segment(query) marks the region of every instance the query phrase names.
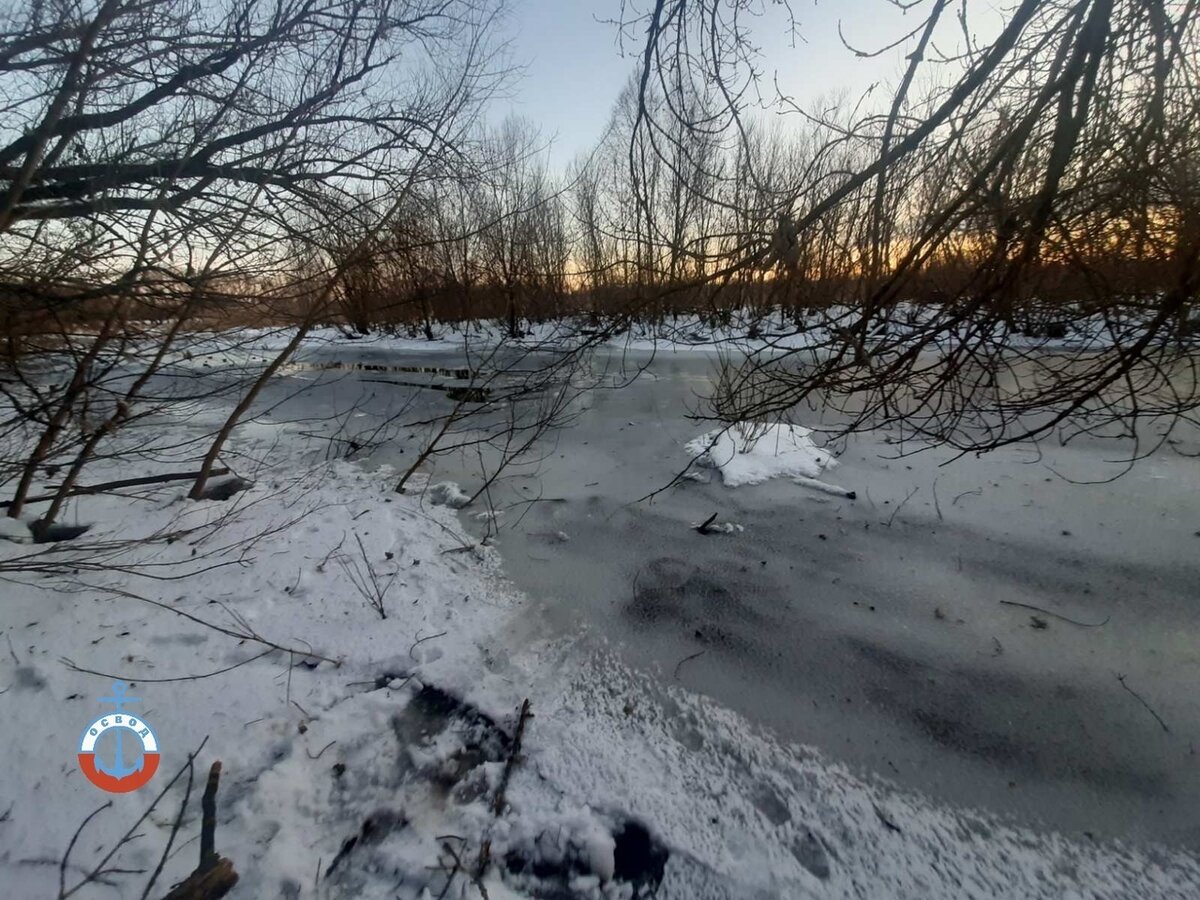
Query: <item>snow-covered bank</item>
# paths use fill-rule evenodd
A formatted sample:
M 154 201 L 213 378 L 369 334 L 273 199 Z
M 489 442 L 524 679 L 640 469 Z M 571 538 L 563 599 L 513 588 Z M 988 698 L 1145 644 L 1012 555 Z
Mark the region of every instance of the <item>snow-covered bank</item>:
M 485 320 L 436 324 L 429 339 L 416 327 L 381 330 L 363 336 L 329 324 L 311 329 L 294 359 L 299 365 L 348 361 L 367 369 L 373 356 L 459 354 L 482 361 L 499 346 L 524 351 L 553 351 L 587 342 L 610 350 L 647 353 L 722 355 L 787 353 L 821 348 L 860 320 L 861 310 L 851 306 L 832 306 L 802 313 L 792 309 L 735 309 L 701 315 L 693 313 L 664 316 L 661 320 L 597 323 L 584 316 L 525 323 L 519 337 L 509 335 L 506 322 Z M 986 334 L 1021 352 L 1089 351 L 1111 347 L 1116 333 L 1136 334 L 1142 323 L 1133 312 L 1117 325 L 1098 315 L 1086 316 L 1063 309 L 1062 315 L 1073 322 L 1038 333 L 1010 329 L 995 323 Z M 292 327 L 241 329 L 234 335 L 215 333 L 193 336 L 188 363 L 260 364 L 286 347 L 295 333 Z M 937 306 L 899 304 L 872 326 L 866 345 L 907 337 L 928 324 L 937 312 Z M 963 323 L 953 333 L 974 342 L 986 336 L 977 324 Z
M 199 775 L 214 758 L 224 762 L 217 845 L 242 875 L 233 897 L 437 897 L 453 876 L 452 896 L 475 896 L 482 848 L 488 846 L 483 884 L 490 896 L 643 897 L 661 876 L 660 897 L 886 896 L 890 897 L 1189 896 L 1200 886 L 1200 866 L 1187 854 L 1082 844 L 1016 831 L 980 815 L 957 813 L 858 779 L 803 748 L 783 746 L 730 712 L 674 688 L 653 687 L 585 638 L 543 632 L 527 601 L 502 584 L 491 550 L 469 548 L 451 511 L 388 492 L 390 475 L 340 463 L 317 469 L 261 471 L 253 488 L 225 502 L 189 503 L 167 488 L 136 500 L 94 496 L 77 500 L 77 518 L 95 524 L 85 538 L 56 546 L 0 542 L 0 565 L 7 564 L 0 615 L 8 649 L 2 673 L 7 730 L 15 736 L 0 785 L 0 876 L 10 897 L 56 896 L 61 855 L 84 817 L 111 798 L 114 805 L 90 821 L 65 870 L 68 889 L 106 853 L 204 738 Z M 79 736 L 117 674 L 132 682 L 163 749 L 160 775 L 143 791 L 108 797 L 83 780 L 74 760 Z M 168 837 L 180 796 L 173 791 L 108 866 L 142 873 L 113 873 L 76 896 L 138 896 Z M 154 896 L 193 868 L 198 815 L 195 795 Z M 532 711 L 499 816 L 491 809 L 512 751 L 518 707 L 528 697 Z M 12 561 L 31 555 L 61 572 L 53 577 L 13 571 Z M 74 570 L 76 562 L 101 559 L 120 568 Z

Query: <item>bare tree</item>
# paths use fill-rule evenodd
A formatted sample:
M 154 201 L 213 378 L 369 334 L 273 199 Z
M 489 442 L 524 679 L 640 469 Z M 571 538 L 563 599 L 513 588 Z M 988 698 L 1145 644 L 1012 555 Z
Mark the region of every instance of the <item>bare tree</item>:
M 830 288 L 837 307 L 802 323 L 810 336 L 806 350 L 749 359 L 727 386 L 757 400 L 740 418 L 782 415 L 806 399 L 840 407 L 851 429 L 886 422 L 963 450 L 983 450 L 1052 433 L 1104 432 L 1138 441 L 1140 420 L 1194 421 L 1199 395 L 1191 312 L 1200 282 L 1200 246 L 1194 224 L 1194 174 L 1198 43 L 1195 3 L 1148 0 L 1027 0 L 1013 4 L 993 38 L 979 43 L 971 32 L 971 5 L 919 0 L 904 6 L 918 21 L 906 36 L 909 59 L 890 103 L 836 119 L 778 95 L 776 105 L 815 129 L 819 148 L 777 204 L 777 228 L 793 228 L 802 264 L 790 279 L 806 290 L 839 260 Z M 742 22 L 765 5 L 749 0 L 656 0 L 644 15 L 627 14 L 624 34 L 644 28 L 634 136 L 644 134 L 664 161 L 678 143 L 696 142 L 697 125 L 678 107 L 656 103 L 654 90 L 688 76 L 717 84 L 722 107 L 710 119 L 746 144 L 748 115 L 760 87 L 754 47 Z M 703 281 L 720 288 L 773 258 L 771 234 L 732 246 Z M 811 249 L 822 245 L 836 252 L 812 271 Z M 938 41 L 955 52 L 935 54 Z M 949 87 L 918 90 L 943 80 Z
M 559 249 L 565 240 L 557 200 L 540 150 L 538 133 L 530 124 L 519 119 L 509 117 L 484 143 L 486 173 L 477 187 L 476 215 L 479 222 L 480 259 L 485 277 L 502 296 L 507 330 L 509 338 L 520 337 L 528 302 L 561 287 L 560 277 L 566 261 Z
M 0 87 L 7 102 L 0 132 L 0 279 L 8 353 L 3 388 L 14 414 L 3 426 L 14 445 L 28 448 L 20 464 L 0 474 L 16 483 L 9 516 L 20 515 L 37 469 L 68 458 L 68 476 L 44 520 L 52 522 L 75 480 L 106 438 L 136 421 L 135 410 L 162 368 L 174 366 L 198 320 L 220 318 L 227 327 L 268 312 L 273 322 L 298 322 L 301 332 L 326 315 L 330 298 L 349 269 L 332 260 L 326 240 L 333 216 L 350 217 L 363 229 L 379 229 L 437 161 L 450 158 L 480 104 L 507 73 L 489 41 L 498 3 L 481 0 L 229 0 L 201 5 L 183 0 L 98 0 L 92 3 L 26 5 L 0 13 Z M 254 379 L 208 453 L 194 494 L 200 491 L 224 440 L 285 357 L 278 358 Z M 71 373 L 65 380 L 44 377 L 48 358 Z

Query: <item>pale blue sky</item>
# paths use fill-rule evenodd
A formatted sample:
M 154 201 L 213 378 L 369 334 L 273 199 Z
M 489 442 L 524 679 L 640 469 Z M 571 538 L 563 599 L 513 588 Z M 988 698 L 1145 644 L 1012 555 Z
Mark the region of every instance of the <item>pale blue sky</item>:
M 510 26 L 514 62 L 527 65 L 526 76 L 514 86 L 512 101 L 500 104 L 497 113 L 511 109 L 540 125 L 546 137 L 554 139 L 551 157 L 557 166 L 591 147 L 604 129 L 616 97 L 636 62 L 637 40 L 626 47 L 626 58 L 621 58 L 615 26 L 601 21 L 619 16 L 620 0 L 511 0 Z M 762 67 L 768 80 L 777 74 L 782 87 L 804 105 L 845 88 L 855 99 L 875 81 L 894 82 L 903 68 L 903 49 L 896 49 L 876 59 L 858 59 L 840 43 L 837 30 L 839 21 L 848 40 L 867 51 L 889 43 L 920 24 L 914 14 L 905 15 L 883 0 L 792 0 L 800 37 L 792 48 L 780 13 L 755 21 L 754 39 L 763 49 Z M 648 5 L 648 0 L 631 0 L 635 4 Z M 945 40 L 957 38 L 951 28 Z M 973 4 L 986 10 L 990 3 Z

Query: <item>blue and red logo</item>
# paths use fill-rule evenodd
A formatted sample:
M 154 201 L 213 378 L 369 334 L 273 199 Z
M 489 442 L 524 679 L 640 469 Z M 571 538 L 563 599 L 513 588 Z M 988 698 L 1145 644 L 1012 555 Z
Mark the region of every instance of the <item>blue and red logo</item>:
M 100 703 L 114 705 L 115 711 L 97 719 L 84 730 L 78 754 L 80 768 L 89 781 L 98 788 L 111 793 L 127 793 L 142 787 L 152 779 L 159 765 L 159 751 L 157 741 L 151 727 L 143 720 L 122 712 L 125 705 L 140 702 L 140 698 L 127 696 L 128 685 L 121 681 L 115 681 L 112 686 L 113 697 L 100 697 Z M 136 754 L 131 763 L 126 761 L 126 749 L 133 749 Z M 134 739 L 127 744 L 124 739 L 130 737 L 130 732 Z

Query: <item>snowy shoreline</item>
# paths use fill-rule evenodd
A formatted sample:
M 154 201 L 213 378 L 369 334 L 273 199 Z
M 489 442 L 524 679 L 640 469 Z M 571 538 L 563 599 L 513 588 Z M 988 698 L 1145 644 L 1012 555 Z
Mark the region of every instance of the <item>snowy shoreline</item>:
M 437 896 L 460 856 L 474 861 L 487 840 L 492 861 L 481 880 L 491 896 L 642 897 L 661 874 L 660 897 L 961 896 L 1187 896 L 1200 885 L 1200 864 L 1184 852 L 1083 843 L 1009 828 L 982 814 L 954 811 L 858 778 L 804 748 L 784 746 L 736 715 L 676 688 L 653 688 L 587 637 L 547 634 L 530 603 L 503 583 L 494 551 L 469 547 L 452 512 L 423 504 L 421 494 L 390 495 L 388 473 L 340 463 L 308 470 L 259 472 L 255 486 L 227 503 L 183 501 L 178 490 L 161 490 L 140 501 L 95 496 L 77 500 L 76 517 L 96 524 L 80 544 L 30 545 L 0 541 L 0 560 L 36 553 L 69 567 L 73 553 L 131 538 L 158 536 L 118 557 L 122 570 L 53 578 L 4 574 L 5 714 L 21 740 L 0 784 L 3 876 L 14 898 L 54 895 L 62 852 L 81 821 L 106 799 L 75 768 L 74 743 L 112 679 L 81 673 L 64 662 L 133 681 L 163 747 L 161 785 L 207 737 L 199 768 L 221 758 L 225 771 L 217 842 L 242 876 L 234 896 Z M 154 790 L 114 796 L 114 807 L 92 821 L 67 870 L 75 878 L 140 815 Z M 173 793 L 116 860 L 126 868 L 152 870 L 179 802 Z M 499 817 L 491 809 L 523 698 L 533 711 Z M 297 649 L 254 658 L 263 646 L 217 633 L 171 613 L 171 609 Z M 383 618 L 353 582 L 370 567 L 387 584 Z M 194 863 L 187 843 L 169 860 L 162 885 L 181 879 Z M 120 879 L 117 896 L 138 895 L 145 875 Z M 629 835 L 646 839 L 639 869 L 630 862 Z M 198 815 L 194 796 L 181 834 L 195 835 Z M 456 883 L 472 897 L 473 881 L 459 873 Z M 227 669 L 200 680 L 160 681 Z

